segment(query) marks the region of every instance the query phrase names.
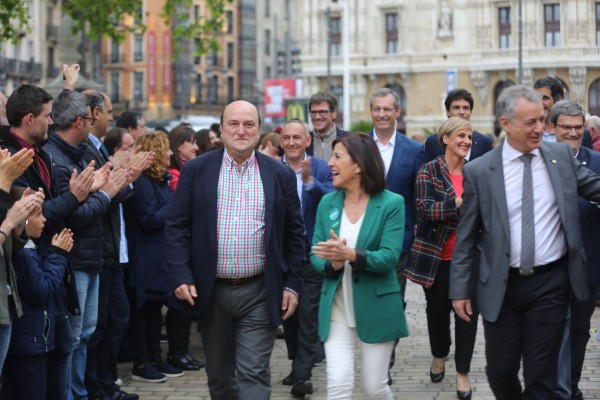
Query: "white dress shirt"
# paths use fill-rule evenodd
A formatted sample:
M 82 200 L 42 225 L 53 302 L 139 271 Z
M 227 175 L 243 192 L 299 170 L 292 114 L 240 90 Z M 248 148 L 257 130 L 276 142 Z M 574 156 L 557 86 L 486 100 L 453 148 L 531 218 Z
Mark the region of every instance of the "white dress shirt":
M 539 149 L 535 149 L 531 153 L 533 157 L 531 162 L 534 205 L 535 237 L 535 257 L 534 266 L 544 265 L 557 260 L 566 253 L 566 241 L 552 184 L 549 174 Z M 502 150 L 503 167 L 510 232 L 510 267 L 520 268 L 521 240 L 521 207 L 524 163 L 518 158 L 524 154 L 512 148 L 506 140 Z
M 388 143 L 384 145 L 380 140 L 375 130 L 373 130 L 374 134 L 373 136 L 379 150 L 385 166 L 385 175 L 387 176 L 391 163 L 393 155 L 396 138 L 397 131 L 394 132 Z

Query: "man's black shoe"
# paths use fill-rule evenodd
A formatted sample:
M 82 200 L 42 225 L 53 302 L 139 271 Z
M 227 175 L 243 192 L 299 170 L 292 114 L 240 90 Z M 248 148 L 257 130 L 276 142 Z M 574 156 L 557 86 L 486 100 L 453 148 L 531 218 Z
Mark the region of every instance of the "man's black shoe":
M 186 371 L 196 371 L 201 369 L 205 365 L 200 362 L 195 360 L 190 356 L 188 354 L 184 354 L 180 356 L 174 356 L 168 353 L 167 358 L 167 363 L 172 366 L 179 369 Z
M 294 384 L 294 378 L 292 377 L 292 373 L 291 373 L 283 379 L 282 382 L 283 385 L 290 386 Z
M 573 400 L 583 400 L 583 395 L 581 391 L 577 388 L 578 389 L 573 390 L 571 398 Z
M 119 389 L 113 393 L 112 397 L 110 397 L 110 400 L 137 400 L 139 399 L 139 395 L 125 392 Z
M 303 397 L 308 394 L 312 394 L 313 392 L 313 386 L 311 381 L 309 380 L 297 380 L 293 385 L 290 392 L 292 396 L 299 397 Z

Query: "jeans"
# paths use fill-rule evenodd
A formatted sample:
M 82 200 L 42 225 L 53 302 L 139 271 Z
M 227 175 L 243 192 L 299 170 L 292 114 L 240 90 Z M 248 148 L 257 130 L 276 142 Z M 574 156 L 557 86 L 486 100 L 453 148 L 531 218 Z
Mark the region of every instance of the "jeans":
M 69 360 L 72 354 L 73 344 L 74 339 L 69 318 L 65 315 L 57 315 L 55 321 L 55 349 L 48 356 L 48 383 L 47 399 L 65 400 L 70 377 Z
M 331 400 L 338 399 L 351 399 L 354 385 L 354 357 L 357 341 L 359 341 L 361 357 L 362 388 L 367 398 L 375 400 L 393 400 L 393 395 L 388 383 L 388 364 L 394 345 L 394 341 L 370 344 L 360 341 L 355 328 L 351 328 L 340 322 L 331 321 L 329 335 L 325 343 L 325 349 L 327 361 L 327 398 Z
M 11 324 L 5 325 L 7 324 L 0 324 L 0 376 L 2 371 L 2 370 L 7 354 L 10 342 L 11 334 Z
M 67 392 L 67 399 L 87 399 L 87 393 L 84 382 L 84 378 L 86 366 L 87 344 L 96 327 L 98 311 L 99 279 L 99 273 L 90 273 L 79 271 L 74 271 L 76 282 L 79 301 L 81 309 L 81 314 L 77 316 L 72 316 L 70 320 L 74 338 L 73 351 L 69 364 L 70 372 L 70 388 Z

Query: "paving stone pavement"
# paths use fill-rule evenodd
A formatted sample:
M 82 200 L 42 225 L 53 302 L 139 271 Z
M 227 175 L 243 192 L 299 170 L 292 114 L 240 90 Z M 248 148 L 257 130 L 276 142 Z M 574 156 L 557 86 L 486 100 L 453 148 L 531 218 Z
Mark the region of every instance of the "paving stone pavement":
M 437 384 L 431 383 L 428 374 L 432 358 L 430 354 L 425 315 L 425 300 L 421 287 L 408 282 L 406 297 L 408 305 L 406 314 L 410 329 L 410 337 L 401 339 L 396 352 L 396 364 L 392 371 L 393 384 L 392 389 L 396 399 L 413 399 L 417 400 L 434 399 L 445 400 L 456 399 L 454 356 L 452 350 L 446 363 L 446 376 L 442 382 Z M 169 378 L 166 382 L 155 384 L 132 381 L 130 375 L 131 363 L 119 364 L 119 373 L 124 382 L 122 389 L 128 392 L 139 394 L 142 400 L 201 400 L 210 399 L 204 369 L 197 372 L 187 372 L 182 378 Z M 595 340 L 595 332 L 600 316 L 600 308 L 596 308 L 592 321 L 593 333 L 589 343 L 580 386 L 585 399 L 600 399 L 600 343 Z M 485 376 L 485 362 L 483 330 L 480 320 L 475 350 L 471 366 L 470 380 L 473 390 L 473 399 L 484 400 L 494 399 Z M 293 399 L 289 393 L 290 387 L 281 385 L 281 380 L 291 371 L 291 363 L 288 359 L 283 339 L 277 339 L 271 361 L 272 379 L 272 399 Z M 313 377 L 314 395 L 304 397 L 308 400 L 326 400 L 326 365 L 313 368 Z M 355 375 L 355 400 L 367 400 L 360 388 L 360 370 Z M 192 336 L 191 351 L 197 357 L 201 351 L 198 335 L 193 328 Z

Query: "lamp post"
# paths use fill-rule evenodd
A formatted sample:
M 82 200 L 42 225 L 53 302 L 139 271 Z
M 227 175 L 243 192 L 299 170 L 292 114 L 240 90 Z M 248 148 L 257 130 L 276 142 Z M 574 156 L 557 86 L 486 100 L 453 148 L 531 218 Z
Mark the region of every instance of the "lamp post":
M 350 129 L 350 123 L 351 119 L 350 112 L 350 71 L 349 48 L 349 0 L 342 0 L 343 11 L 342 26 L 342 41 L 343 63 L 343 119 L 344 129 Z
M 523 76 L 522 55 L 522 0 L 519 0 L 518 3 L 518 84 L 522 84 L 523 80 Z

